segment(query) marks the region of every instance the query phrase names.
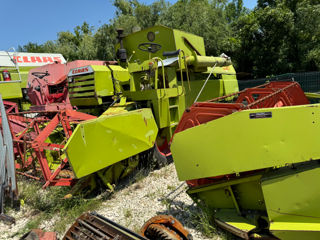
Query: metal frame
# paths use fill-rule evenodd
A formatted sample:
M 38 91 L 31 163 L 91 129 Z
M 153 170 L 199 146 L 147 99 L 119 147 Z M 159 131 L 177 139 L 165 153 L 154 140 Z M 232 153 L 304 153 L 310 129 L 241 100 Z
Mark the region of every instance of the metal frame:
M 66 157 L 62 158 L 60 165 L 54 170 L 51 169 L 45 151 L 55 151 L 60 153 L 64 147 L 64 143 L 69 139 L 72 134 L 72 124 L 76 124 L 82 121 L 96 118 L 90 115 L 71 110 L 62 110 L 60 111 L 49 112 L 45 111 L 23 112 L 8 114 L 11 129 L 13 136 L 13 140 L 16 157 L 20 159 L 21 163 L 16 165 L 16 169 L 21 169 L 32 168 L 37 171 L 36 164 L 36 160 L 38 161 L 45 183 L 42 188 L 50 186 L 69 186 L 74 184 L 75 179 L 71 177 L 59 177 L 59 173 L 67 166 L 68 161 Z M 64 140 L 60 143 L 51 143 L 45 142 L 57 127 L 61 127 L 64 135 Z M 40 181 L 40 177 L 25 173 L 19 172 L 17 173 Z M 31 150 L 31 156 L 27 156 L 26 153 L 27 149 Z

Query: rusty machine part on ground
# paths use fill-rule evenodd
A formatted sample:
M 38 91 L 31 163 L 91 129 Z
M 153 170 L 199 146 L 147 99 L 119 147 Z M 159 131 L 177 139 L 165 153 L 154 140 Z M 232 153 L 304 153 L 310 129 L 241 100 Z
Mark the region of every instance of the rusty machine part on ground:
M 74 240 L 78 239 L 89 240 L 105 239 L 124 240 L 146 240 L 150 239 L 165 240 L 191 240 L 192 238 L 191 234 L 186 230 L 185 230 L 180 222 L 171 216 L 161 215 L 155 217 L 146 222 L 141 229 L 141 235 L 138 234 L 98 214 L 94 212 L 86 213 L 80 216 L 67 232 L 62 240 Z
M 140 231 L 142 236 L 146 237 L 149 239 L 156 239 L 177 240 L 193 240 L 192 236 L 183 226 L 178 220 L 171 216 L 165 215 L 159 215 L 152 218 L 146 222 L 143 226 Z

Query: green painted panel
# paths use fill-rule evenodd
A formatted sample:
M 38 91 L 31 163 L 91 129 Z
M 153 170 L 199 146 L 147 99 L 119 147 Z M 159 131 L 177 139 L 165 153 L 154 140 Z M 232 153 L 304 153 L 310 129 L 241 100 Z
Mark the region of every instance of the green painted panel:
M 109 116 L 103 115 L 96 119 L 80 123 L 76 128 L 65 147 L 69 162 L 77 178 L 85 176 L 146 150 L 153 146 L 158 132 L 158 129 L 150 109 L 141 109 L 132 111 Z
M 143 101 L 152 100 L 152 106 L 155 119 L 159 128 L 162 128 L 170 126 L 169 107 L 169 99 L 175 98 L 177 97 L 178 99 L 176 103 L 179 109 L 179 119 L 175 119 L 178 121 L 182 115 L 185 108 L 185 103 L 183 91 L 181 85 L 177 88 L 156 89 L 141 91 L 126 91 L 123 93 L 125 97 L 127 97 L 129 101 Z
M 289 163 L 296 163 L 310 160 L 311 159 L 320 159 L 320 149 L 318 146 L 318 136 L 320 133 L 320 104 L 276 108 L 249 110 L 234 113 L 219 119 L 186 130 L 175 135 L 172 143 L 171 148 L 177 171 L 180 180 L 188 180 L 216 176 L 260 169 L 276 166 L 282 166 Z M 250 119 L 250 113 L 271 112 L 272 117 L 268 118 L 256 118 Z
M 320 185 L 316 183 L 320 180 L 320 166 L 316 163 L 309 163 L 309 166 L 297 166 L 293 169 L 288 167 L 284 174 L 280 172 L 276 172 L 272 175 L 262 179 L 262 188 L 266 205 L 270 223 L 270 231 L 310 231 L 319 231 L 316 236 L 320 236 L 320 210 L 319 206 L 320 198 Z
M 76 88 L 72 89 L 73 94 L 74 93 L 83 91 L 94 90 L 95 89 L 94 86 L 89 86 L 87 87 Z
M 80 93 L 82 92 L 78 93 L 70 93 L 70 97 L 84 97 L 95 96 L 95 94 L 92 90 L 92 92 L 86 92 Z
M 0 93 L 2 96 L 2 97 L 4 100 L 9 99 L 13 99 L 22 98 L 21 83 L 20 81 L 9 81 L 7 82 L 0 82 Z
M 206 55 L 205 50 L 204 41 L 202 37 L 189 33 L 175 29 L 173 29 L 175 45 L 176 45 L 176 49 L 180 49 L 184 51 L 186 55 L 186 56 L 190 56 L 194 54 L 194 51 L 193 46 L 200 54 L 200 55 L 204 56 Z
M 230 190 L 231 190 L 237 202 L 237 206 L 242 210 L 260 210 L 264 211 L 265 207 L 260 182 L 261 175 L 254 175 L 254 176 L 238 178 L 238 179 L 228 181 L 222 180 L 213 184 L 203 186 L 199 187 L 195 187 L 188 190 L 188 194 L 193 197 L 197 199 L 201 199 L 209 208 L 213 210 L 218 209 L 235 209 L 236 207 L 231 195 Z
M 296 231 L 292 230 L 294 231 L 272 231 L 273 234 L 277 237 L 282 240 L 299 240 L 303 239 L 310 240 L 316 240 L 320 239 L 320 232 L 318 231 Z M 319 230 L 319 227 L 318 228 Z
M 98 100 L 95 98 L 90 97 L 76 98 L 72 98 L 72 96 L 70 96 L 70 100 L 72 104 L 72 105 L 77 106 L 89 106 L 98 105 Z
M 125 47 L 127 51 L 128 58 L 131 57 L 130 62 L 141 62 L 149 58 L 149 53 L 142 51 L 137 48 L 140 43 L 150 42 L 147 37 L 148 32 L 152 32 L 155 34 L 155 38 L 153 42 L 161 45 L 162 47 L 160 51 L 151 55 L 151 57 L 159 57 L 163 58 L 162 53 L 164 51 L 171 51 L 176 50 L 175 42 L 174 39 L 173 30 L 169 28 L 162 26 L 153 26 L 155 27 L 148 28 L 138 32 L 133 33 L 124 38 L 123 42 Z
M 95 66 L 90 66 L 93 68 L 94 72 L 95 88 L 96 94 L 98 97 L 113 96 L 114 92 L 113 83 L 110 70 L 109 70 L 107 66 L 93 65 Z
M 217 210 L 215 214 L 215 218 L 219 221 L 220 221 L 226 224 L 230 227 L 232 227 L 236 229 L 240 229 L 242 231 L 246 233 L 252 230 L 257 227 L 254 224 L 244 217 L 243 216 L 239 216 L 235 210 L 231 209 L 225 209 L 223 210 Z
M 224 95 L 224 91 L 223 80 L 212 79 L 207 82 L 207 83 L 198 100 L 199 102 L 209 100 Z M 191 90 L 187 87 L 187 83 L 183 83 L 185 84 L 186 98 L 186 106 L 189 107 L 193 104 L 197 96 L 205 81 L 205 77 L 203 80 L 198 80 L 190 81 Z
M 80 86 L 89 85 L 94 85 L 94 80 L 80 81 L 81 82 L 76 81 L 79 79 L 77 78 L 75 78 L 75 83 L 71 83 L 68 85 L 70 89 L 71 88 Z

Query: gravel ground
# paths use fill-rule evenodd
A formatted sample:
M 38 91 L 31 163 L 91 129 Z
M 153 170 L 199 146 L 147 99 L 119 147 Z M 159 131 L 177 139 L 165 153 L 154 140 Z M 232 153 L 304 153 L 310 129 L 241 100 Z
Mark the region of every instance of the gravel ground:
M 36 213 L 29 208 L 25 206 L 21 207 L 20 211 L 10 211 L 9 210 L 8 215 L 14 217 L 16 220 L 16 224 L 12 224 L 10 225 L 3 223 L 5 222 L 0 221 L 0 230 L 1 236 L 0 234 L 0 239 L 19 239 L 19 236 L 11 237 L 15 234 L 20 235 L 20 230 L 22 230 L 25 226 L 37 213 Z
M 126 187 L 122 186 L 108 200 L 104 201 L 100 207 L 95 211 L 100 214 L 134 231 L 138 231 L 147 220 L 157 215 L 162 214 L 171 215 L 178 219 L 193 236 L 195 240 L 199 239 L 203 240 L 210 239 L 224 239 L 225 237 L 220 234 L 216 234 L 210 237 L 203 236 L 204 228 L 209 226 L 204 224 L 201 210 L 197 207 L 186 193 L 186 183 L 178 181 L 174 165 L 173 163 L 161 169 L 150 172 L 147 177 L 142 177 L 133 184 Z M 16 218 L 16 224 L 9 226 L 0 221 L 0 239 L 18 239 L 21 234 L 20 232 L 37 213 L 28 209 L 28 206 L 23 206 L 19 212 L 9 212 L 10 215 Z M 51 219 L 41 224 L 40 227 L 46 231 L 50 231 L 58 219 L 54 217 Z M 66 231 L 70 227 L 72 223 L 66 227 Z M 19 233 L 16 236 L 12 237 L 15 233 Z
M 174 164 L 170 164 L 170 165 L 159 170 L 154 171 L 147 177 L 118 192 L 108 201 L 104 202 L 100 209 L 96 212 L 134 231 L 138 231 L 145 222 L 152 217 L 161 214 L 171 215 L 178 219 L 193 236 L 193 239 L 222 239 L 218 236 L 211 238 L 204 237 L 199 230 L 201 226 L 198 221 L 201 211 L 197 206 L 195 206 L 192 200 L 186 193 L 186 184 L 178 180 L 175 169 Z

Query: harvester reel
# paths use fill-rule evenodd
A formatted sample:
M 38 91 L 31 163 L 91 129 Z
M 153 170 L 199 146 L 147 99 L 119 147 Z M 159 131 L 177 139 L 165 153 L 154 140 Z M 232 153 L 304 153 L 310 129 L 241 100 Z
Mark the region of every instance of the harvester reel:
M 159 44 L 148 42 L 144 42 L 146 43 L 141 43 L 138 45 L 138 49 L 142 51 L 153 53 L 155 53 L 159 51 L 159 50 L 163 47 Z

